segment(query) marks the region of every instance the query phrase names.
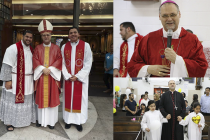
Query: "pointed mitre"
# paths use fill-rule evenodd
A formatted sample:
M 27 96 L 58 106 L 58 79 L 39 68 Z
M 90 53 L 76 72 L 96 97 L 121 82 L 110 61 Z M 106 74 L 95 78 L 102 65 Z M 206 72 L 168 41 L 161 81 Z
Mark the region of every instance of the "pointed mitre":
M 43 19 L 40 23 L 38 27 L 38 31 L 41 33 L 46 32 L 52 32 L 53 31 L 53 27 L 51 23 L 47 20 Z

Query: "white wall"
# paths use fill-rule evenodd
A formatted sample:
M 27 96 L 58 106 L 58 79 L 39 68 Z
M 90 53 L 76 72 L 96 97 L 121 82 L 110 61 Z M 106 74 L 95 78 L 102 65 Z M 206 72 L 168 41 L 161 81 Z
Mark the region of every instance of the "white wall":
M 160 2 L 150 1 L 130 1 L 118 0 L 114 0 L 114 46 L 115 46 L 119 45 L 122 40 L 120 34 L 119 36 L 120 29 L 119 27 L 120 23 L 124 22 L 125 21 L 129 21 L 133 22 L 133 23 L 136 28 L 137 32 L 141 34 L 141 35 L 145 35 L 152 31 L 158 30 L 158 29 L 162 28 L 162 25 L 159 19 L 159 7 L 161 3 L 166 0 L 161 0 Z M 179 5 L 181 13 L 180 26 L 185 28 L 186 29 L 191 29 L 198 37 L 200 41 L 204 41 L 202 43 L 204 47 L 210 47 L 210 7 L 209 9 L 210 4 L 210 0 L 173 0 Z

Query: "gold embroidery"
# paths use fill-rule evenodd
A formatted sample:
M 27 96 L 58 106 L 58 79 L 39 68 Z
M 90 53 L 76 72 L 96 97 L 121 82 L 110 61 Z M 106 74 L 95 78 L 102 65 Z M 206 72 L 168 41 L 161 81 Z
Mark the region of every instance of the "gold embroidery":
M 83 58 L 84 54 L 83 56 L 84 53 L 82 49 L 78 49 L 76 53 L 75 63 L 76 65 L 75 74 L 76 74 L 82 69 L 83 65 Z
M 23 96 L 22 91 L 25 89 L 22 89 L 22 85 L 23 79 L 22 79 L 24 75 L 23 72 L 24 59 L 23 58 L 24 53 L 23 49 L 20 48 L 20 64 L 19 62 L 20 66 L 20 74 L 19 81 L 20 79 L 19 86 L 19 92 L 16 97 L 16 102 L 23 102 L 24 100 L 24 94 Z
M 71 64 L 70 60 L 71 54 L 70 55 L 70 50 L 66 50 L 68 51 L 65 51 L 65 62 L 67 67 L 66 67 L 69 74 L 71 70 L 70 69 Z
M 49 88 L 48 90 L 49 86 L 48 88 L 49 83 L 48 79 L 48 75 L 43 75 L 44 80 L 43 78 L 43 85 L 44 83 L 43 88 L 43 95 L 44 93 L 43 98 L 44 96 L 43 100 L 44 104 L 44 108 L 47 108 L 48 106 L 48 100 Z M 48 68 L 49 66 L 49 55 L 50 47 L 45 47 L 45 51 L 44 62 L 45 67 Z
M 137 48 L 140 42 L 139 39 L 136 46 L 136 48 Z
M 81 113 L 81 110 L 72 110 L 72 113 Z M 71 112 L 71 109 L 65 108 L 65 111 Z
M 128 45 L 127 47 L 126 43 L 122 49 L 123 49 L 122 60 L 122 62 L 121 62 L 123 66 L 122 70 L 121 77 L 123 77 L 125 73 L 126 68 L 125 64 L 128 62 L 125 62 L 127 49 Z

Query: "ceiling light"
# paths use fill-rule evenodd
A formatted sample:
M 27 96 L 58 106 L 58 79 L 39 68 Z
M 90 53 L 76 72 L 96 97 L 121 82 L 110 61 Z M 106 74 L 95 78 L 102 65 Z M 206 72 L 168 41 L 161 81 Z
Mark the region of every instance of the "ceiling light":
M 33 16 L 33 14 L 30 15 Z
M 28 11 L 30 10 L 25 10 Z

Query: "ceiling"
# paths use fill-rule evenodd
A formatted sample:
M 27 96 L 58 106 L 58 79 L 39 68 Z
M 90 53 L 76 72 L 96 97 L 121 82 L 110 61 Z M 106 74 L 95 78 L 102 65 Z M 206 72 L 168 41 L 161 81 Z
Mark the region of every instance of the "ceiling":
M 28 30 L 32 30 L 34 34 L 39 34 L 37 28 L 42 19 L 47 19 L 54 25 L 53 34 L 58 35 L 68 35 L 68 30 L 73 24 L 73 4 L 74 6 L 73 0 L 61 0 L 57 1 L 53 0 L 12 0 L 12 4 L 13 14 L 12 20 L 14 29 L 18 31 L 22 31 L 24 29 Z M 108 32 L 113 32 L 113 0 L 80 0 L 80 13 L 79 22 L 80 34 L 85 36 L 86 35 L 101 35 Z

